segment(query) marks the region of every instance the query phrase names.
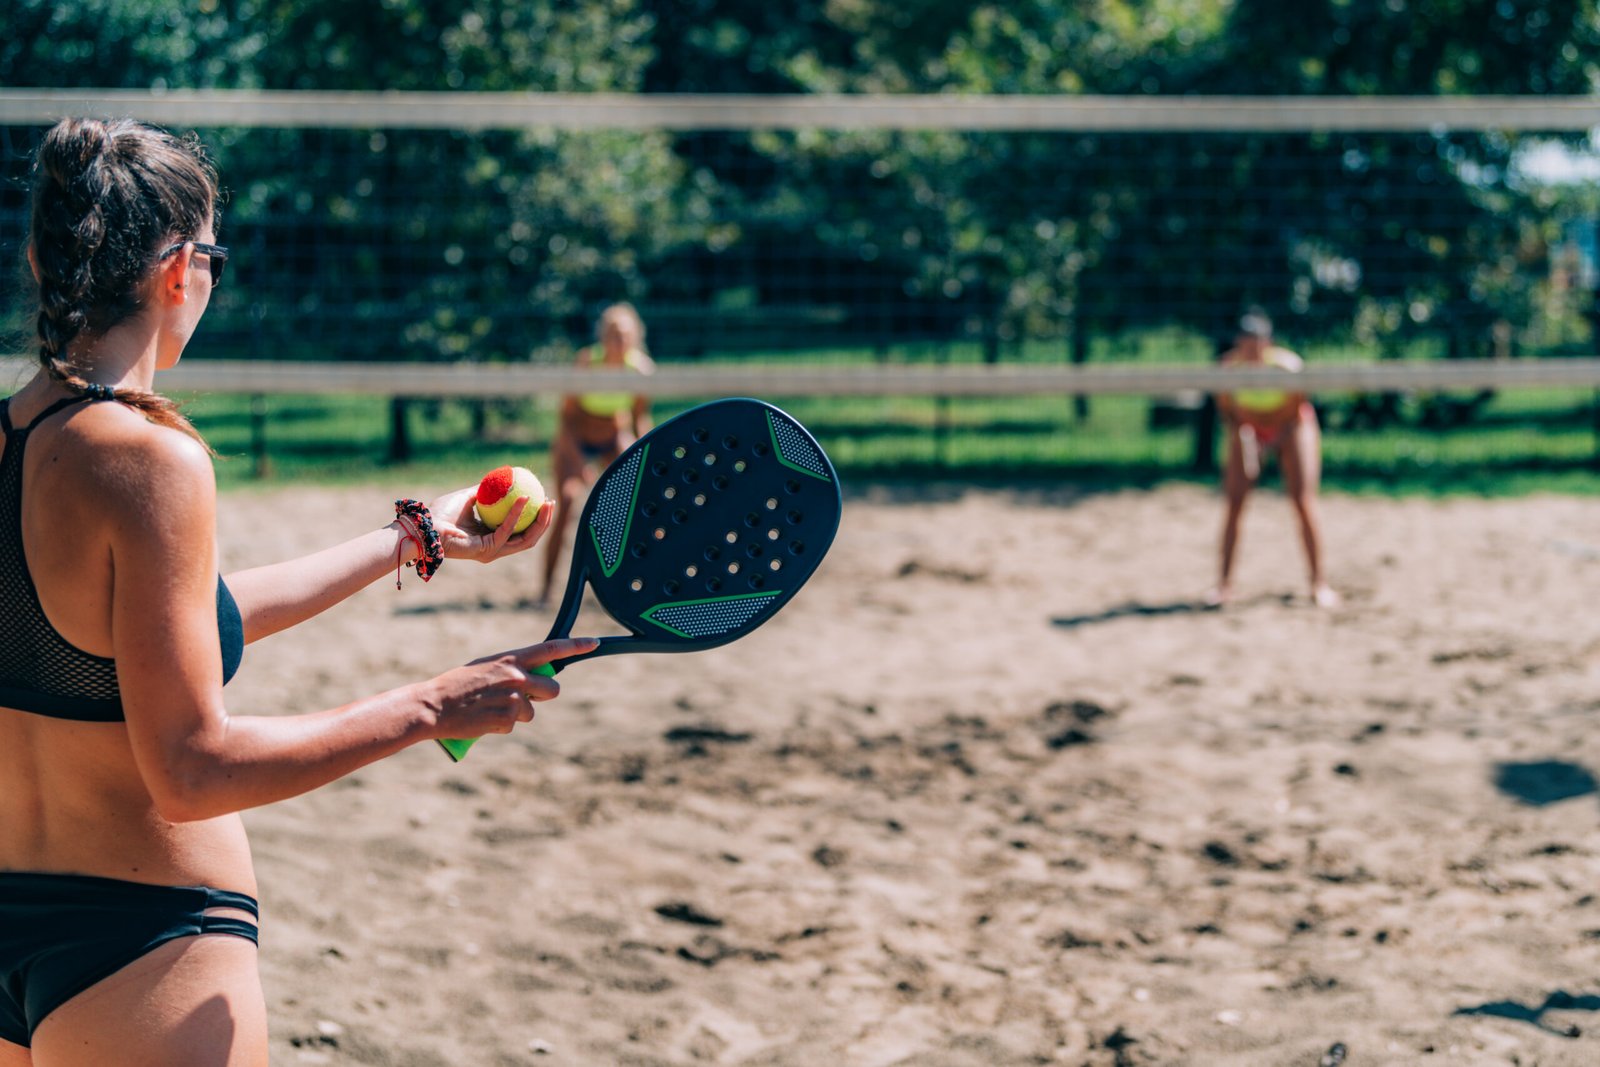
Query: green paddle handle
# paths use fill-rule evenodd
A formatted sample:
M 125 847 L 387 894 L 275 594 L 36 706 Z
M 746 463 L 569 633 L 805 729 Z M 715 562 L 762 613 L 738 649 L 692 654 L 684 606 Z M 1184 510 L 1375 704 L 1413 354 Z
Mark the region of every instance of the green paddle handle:
M 458 762 L 465 757 L 466 753 L 479 739 L 438 739 L 438 742 L 454 762 Z M 557 673 L 551 664 L 544 664 L 534 669 L 532 673 L 552 677 Z

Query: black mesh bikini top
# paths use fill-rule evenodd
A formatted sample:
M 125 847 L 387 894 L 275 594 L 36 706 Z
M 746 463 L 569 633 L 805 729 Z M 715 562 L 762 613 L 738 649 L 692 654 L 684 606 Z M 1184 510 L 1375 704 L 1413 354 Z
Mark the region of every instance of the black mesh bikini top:
M 9 415 L 9 399 L 0 402 L 0 429 L 4 434 L 5 447 L 0 459 L 0 706 L 62 719 L 98 722 L 123 722 L 124 718 L 114 660 L 85 652 L 63 638 L 46 618 L 24 556 L 21 511 L 24 451 L 28 434 L 44 420 L 64 408 L 92 398 L 72 397 L 50 406 L 24 428 L 13 428 Z M 217 591 L 217 613 L 225 682 L 237 672 L 244 646 L 242 619 L 232 594 L 219 576 Z

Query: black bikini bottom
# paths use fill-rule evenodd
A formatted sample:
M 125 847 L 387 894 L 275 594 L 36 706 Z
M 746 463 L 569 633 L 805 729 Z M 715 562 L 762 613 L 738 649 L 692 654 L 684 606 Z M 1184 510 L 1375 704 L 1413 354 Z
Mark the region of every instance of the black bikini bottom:
M 245 919 L 204 914 L 208 909 L 227 908 L 242 910 L 259 919 L 257 900 L 244 894 L 204 887 L 162 886 L 80 875 L 0 872 L 0 1040 L 27 1047 L 36 1028 L 48 1014 L 82 991 L 171 940 L 202 934 L 228 934 L 258 943 L 258 925 Z

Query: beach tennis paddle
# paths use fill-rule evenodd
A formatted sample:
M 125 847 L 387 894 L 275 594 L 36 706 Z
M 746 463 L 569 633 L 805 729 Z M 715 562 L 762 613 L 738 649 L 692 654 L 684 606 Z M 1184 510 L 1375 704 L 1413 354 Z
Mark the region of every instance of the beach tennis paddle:
M 643 435 L 597 478 L 580 515 L 567 585 L 547 640 L 569 636 L 589 587 L 602 608 L 629 633 L 600 638 L 597 649 L 538 668 L 546 676 L 582 660 L 616 654 L 693 652 L 720 646 L 750 633 L 782 609 L 816 569 L 835 536 L 843 509 L 840 485 L 831 463 L 812 435 L 784 411 L 755 399 L 722 399 L 691 409 Z M 477 739 L 441 739 L 440 744 L 458 762 Z

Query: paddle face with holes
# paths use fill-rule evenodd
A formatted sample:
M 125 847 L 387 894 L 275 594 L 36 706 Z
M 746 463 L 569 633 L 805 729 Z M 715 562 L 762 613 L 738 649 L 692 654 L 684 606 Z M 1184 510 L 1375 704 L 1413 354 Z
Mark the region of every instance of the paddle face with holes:
M 727 399 L 700 406 L 660 425 L 633 444 L 595 481 L 579 520 L 569 580 L 549 638 L 570 636 L 588 585 L 605 611 L 630 633 L 602 638 L 594 651 L 553 664 L 556 671 L 583 659 L 629 652 L 688 652 L 720 646 L 752 631 L 774 615 L 814 572 L 835 536 L 843 507 L 834 468 L 813 437 L 791 417 L 767 403 L 750 399 Z M 445 741 L 446 750 L 459 760 L 471 741 Z

